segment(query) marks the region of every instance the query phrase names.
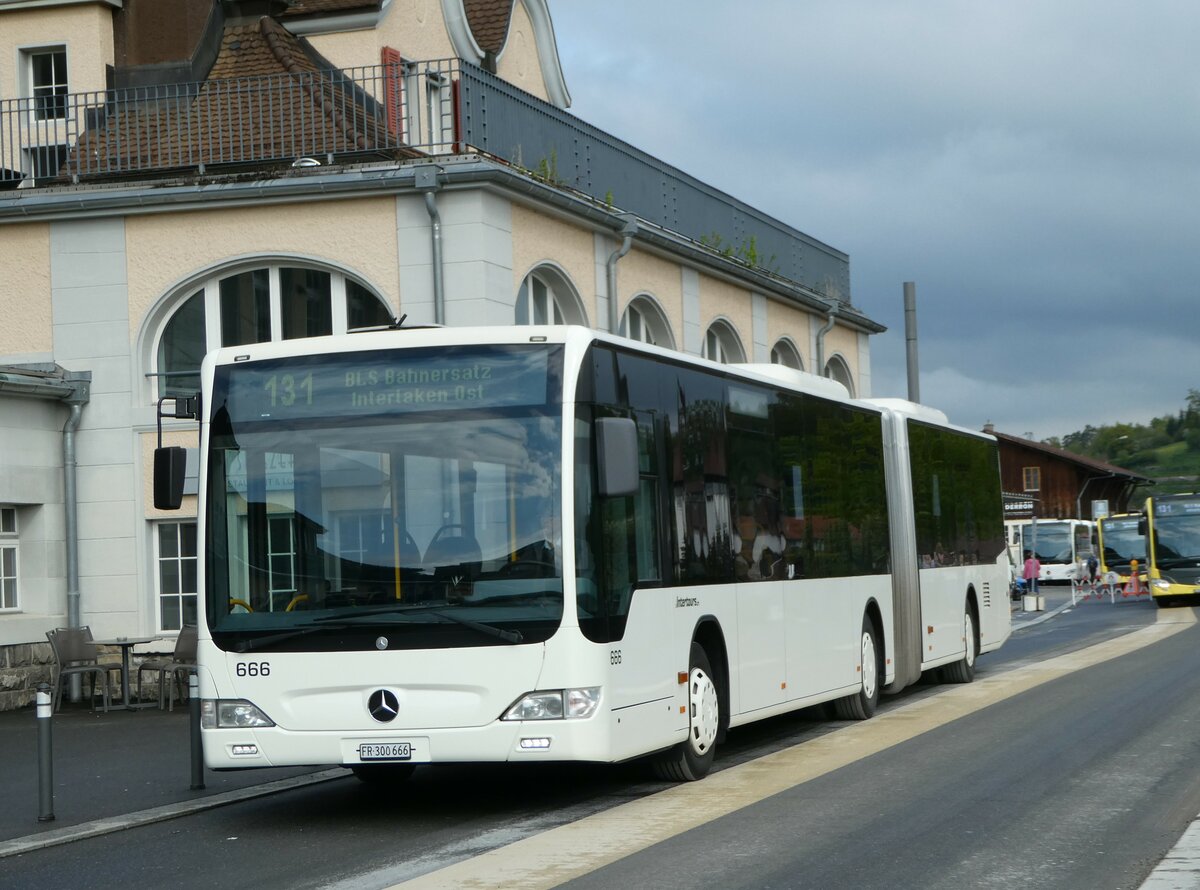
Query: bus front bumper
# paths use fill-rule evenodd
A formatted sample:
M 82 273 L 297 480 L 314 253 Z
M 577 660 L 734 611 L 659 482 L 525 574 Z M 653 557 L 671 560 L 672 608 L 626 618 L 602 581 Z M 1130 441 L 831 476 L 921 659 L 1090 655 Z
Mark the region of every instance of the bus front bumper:
M 278 727 L 247 729 L 203 729 L 204 760 L 207 767 L 216 770 L 325 765 L 353 766 L 365 763 L 413 763 L 577 761 L 609 762 L 614 759 L 609 733 L 595 723 L 603 714 L 586 720 L 501 721 L 475 728 L 374 730 L 369 732 L 312 731 L 294 732 Z

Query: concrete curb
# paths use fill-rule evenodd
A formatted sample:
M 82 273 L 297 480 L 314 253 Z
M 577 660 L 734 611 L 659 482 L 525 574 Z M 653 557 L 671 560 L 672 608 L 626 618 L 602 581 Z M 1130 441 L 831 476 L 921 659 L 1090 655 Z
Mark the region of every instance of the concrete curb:
M 0 859 L 32 851 L 108 834 L 156 822 L 164 821 L 209 809 L 344 777 L 351 774 L 348 769 L 336 768 L 166 805 L 129 814 L 92 821 L 0 842 Z

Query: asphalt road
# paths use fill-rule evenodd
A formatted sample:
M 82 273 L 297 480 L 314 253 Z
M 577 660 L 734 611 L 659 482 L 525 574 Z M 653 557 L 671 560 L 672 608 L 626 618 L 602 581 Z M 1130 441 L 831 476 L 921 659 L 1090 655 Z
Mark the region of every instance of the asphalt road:
M 483 864 L 479 886 L 513 886 L 501 871 L 506 854 L 531 878 L 550 859 L 586 861 L 585 848 L 609 844 L 613 859 L 570 877 L 570 887 L 856 887 L 1136 888 L 1200 810 L 1200 627 L 1192 624 L 1169 638 L 1055 678 L 954 718 L 953 707 L 986 689 L 989 682 L 1036 671 L 1051 660 L 1151 626 L 1158 616 L 1152 603 L 1088 603 L 1016 634 L 1004 649 L 981 659 L 978 681 L 970 687 L 919 686 L 887 700 L 878 719 L 859 724 L 830 721 L 818 708 L 734 731 L 718 757 L 718 770 L 705 782 L 676 787 L 652 780 L 643 766 L 453 767 L 419 769 L 412 782 L 392 794 L 380 794 L 347 778 L 0 861 L 0 886 L 384 887 L 424 875 L 423 884 L 437 887 L 443 866 Z M 740 790 L 783 773 L 763 764 L 816 762 L 822 750 L 835 752 L 845 764 L 735 806 L 712 820 L 707 811 L 731 779 Z M 690 827 L 626 854 L 622 843 L 654 828 L 653 824 L 619 817 L 630 806 L 654 808 L 675 798 Z M 937 724 L 875 751 L 886 734 L 913 721 L 912 713 Z M 615 835 L 598 841 L 588 827 L 607 818 Z M 541 839 L 540 859 L 521 860 L 522 845 Z M 442 886 L 464 885 L 448 871 Z

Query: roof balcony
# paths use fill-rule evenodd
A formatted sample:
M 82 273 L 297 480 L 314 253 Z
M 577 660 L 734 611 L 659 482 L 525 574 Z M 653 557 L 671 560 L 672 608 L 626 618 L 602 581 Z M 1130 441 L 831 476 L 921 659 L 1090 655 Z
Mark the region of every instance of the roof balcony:
M 482 155 L 615 211 L 626 212 L 762 274 L 804 288 L 825 301 L 851 308 L 848 256 L 472 64 L 455 59 L 319 70 L 0 100 L 0 205 L 3 189 L 43 189 L 155 180 L 288 175 L 299 167 L 340 167 L 452 155 Z

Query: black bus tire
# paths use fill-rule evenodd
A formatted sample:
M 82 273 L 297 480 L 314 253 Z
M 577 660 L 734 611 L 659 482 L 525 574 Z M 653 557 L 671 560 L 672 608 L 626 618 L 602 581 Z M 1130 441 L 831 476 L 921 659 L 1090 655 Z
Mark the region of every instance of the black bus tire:
M 874 623 L 868 615 L 864 615 L 859 641 L 860 661 L 860 689 L 855 693 L 833 701 L 835 712 L 840 719 L 853 720 L 865 720 L 874 715 L 879 701 L 881 685 L 884 679 L 884 669 L 880 641 Z
M 720 695 L 707 653 L 699 643 L 692 641 L 689 660 L 688 697 L 689 717 L 688 736 L 686 740 L 654 757 L 652 764 L 655 773 L 660 779 L 679 782 L 701 780 L 710 770 L 714 759 L 717 736 L 721 725 Z

